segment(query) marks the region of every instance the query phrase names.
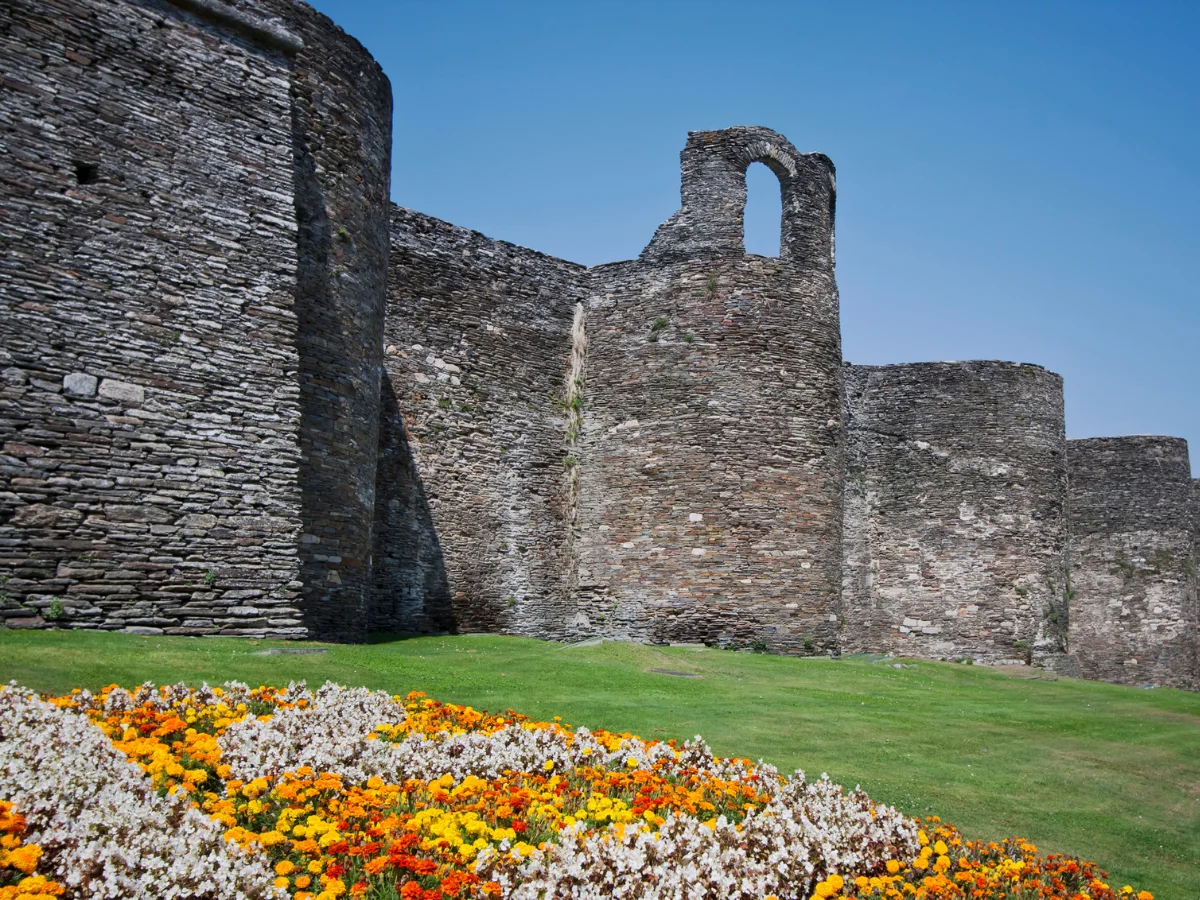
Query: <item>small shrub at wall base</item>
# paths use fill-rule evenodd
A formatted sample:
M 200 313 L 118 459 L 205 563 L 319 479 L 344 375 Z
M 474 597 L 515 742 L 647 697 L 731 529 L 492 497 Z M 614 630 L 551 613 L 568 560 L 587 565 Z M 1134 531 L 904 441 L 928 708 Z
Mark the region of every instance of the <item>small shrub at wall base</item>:
M 43 613 L 43 618 L 49 620 L 54 621 L 62 618 L 65 614 L 65 606 L 60 598 L 55 597 L 47 609 Z

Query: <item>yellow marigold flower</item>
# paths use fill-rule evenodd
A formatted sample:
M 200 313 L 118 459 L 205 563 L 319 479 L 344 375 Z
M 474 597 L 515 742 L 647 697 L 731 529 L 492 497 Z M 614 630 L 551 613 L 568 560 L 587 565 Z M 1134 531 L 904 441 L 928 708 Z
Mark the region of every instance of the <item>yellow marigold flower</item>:
M 279 889 L 286 889 L 290 883 L 288 878 L 280 876 L 282 877 L 277 877 L 274 881 L 274 886 Z
M 838 893 L 844 884 L 842 877 L 836 874 L 827 879 L 818 883 L 815 888 L 815 896 L 823 899 L 832 897 Z
M 923 829 L 918 831 L 918 841 L 920 845 L 924 847 L 929 843 L 929 839 L 925 831 Z
M 31 875 L 36 867 L 39 859 L 43 852 L 41 847 L 36 844 L 27 844 L 7 852 L 7 864 L 23 872 L 27 875 Z
M 276 874 L 280 876 L 286 876 L 291 874 L 296 868 L 295 864 L 289 860 L 283 860 L 276 864 L 275 869 Z
M 947 846 L 942 840 L 938 840 L 934 845 L 934 852 L 940 855 L 945 855 L 949 852 Z
M 552 771 L 555 765 L 554 760 L 550 759 L 547 759 L 543 767 L 546 772 Z
M 900 870 L 900 865 L 898 861 L 893 859 L 886 862 L 886 869 L 889 874 L 897 874 Z
M 637 760 L 633 757 L 626 758 L 625 765 L 629 768 L 636 768 L 638 764 Z
M 313 874 L 320 874 L 324 868 L 324 863 L 320 860 L 313 860 L 308 863 L 307 868 L 308 871 Z

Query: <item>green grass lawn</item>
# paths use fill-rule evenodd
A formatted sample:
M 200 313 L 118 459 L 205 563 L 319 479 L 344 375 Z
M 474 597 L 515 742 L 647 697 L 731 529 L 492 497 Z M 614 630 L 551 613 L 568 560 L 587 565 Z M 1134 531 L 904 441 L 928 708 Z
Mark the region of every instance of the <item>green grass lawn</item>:
M 1159 900 L 1196 900 L 1200 895 L 1200 695 L 1168 689 L 1145 690 L 1070 679 L 1049 681 L 977 667 L 924 662 L 896 669 L 890 661 L 802 659 L 609 643 L 593 647 L 571 647 L 525 639 L 488 636 L 380 640 L 368 646 L 331 646 L 324 655 L 253 656 L 252 652 L 285 643 L 58 632 L 0 632 L 0 678 L 49 692 L 119 683 L 241 680 L 257 686 L 307 678 L 311 686 L 327 679 L 401 693 L 422 689 L 433 697 L 495 711 L 509 707 L 542 719 L 561 714 L 567 722 L 666 739 L 702 734 L 719 754 L 762 758 L 787 771 L 825 772 L 849 788 L 859 783 L 872 797 L 915 815 L 937 814 L 978 838 L 1024 835 L 1044 851 L 1073 853 L 1099 861 L 1117 883 L 1151 890 Z M 653 668 L 700 675 L 694 679 L 654 673 Z

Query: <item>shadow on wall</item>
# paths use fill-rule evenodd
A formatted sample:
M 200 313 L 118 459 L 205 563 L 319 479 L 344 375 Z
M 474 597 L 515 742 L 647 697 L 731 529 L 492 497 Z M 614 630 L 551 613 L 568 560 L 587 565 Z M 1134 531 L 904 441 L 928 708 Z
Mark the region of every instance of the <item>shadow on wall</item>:
M 374 550 L 374 585 L 369 625 L 372 630 L 404 634 L 426 634 L 458 631 L 441 543 L 437 535 L 428 499 L 414 459 L 401 410 L 390 378 L 384 373 L 381 386 L 381 411 L 376 498 Z
M 323 470 L 335 436 L 332 412 L 317 377 L 326 368 L 322 359 L 338 351 L 343 333 L 328 320 L 332 303 L 328 267 L 331 249 L 331 229 L 314 160 L 308 148 L 304 127 L 294 102 L 292 106 L 294 197 L 298 229 L 296 291 L 297 342 L 300 370 L 300 429 L 301 459 L 300 472 L 302 533 L 299 546 L 300 578 L 304 585 L 302 605 L 305 623 L 312 634 L 328 639 L 354 640 L 357 634 L 345 635 L 338 624 L 350 624 L 350 631 L 358 632 L 352 623 L 331 622 L 330 607 L 340 603 L 344 589 L 337 569 L 331 569 L 326 561 L 330 553 L 337 554 L 337 548 L 321 545 L 337 542 L 326 531 L 331 496 L 329 479 Z

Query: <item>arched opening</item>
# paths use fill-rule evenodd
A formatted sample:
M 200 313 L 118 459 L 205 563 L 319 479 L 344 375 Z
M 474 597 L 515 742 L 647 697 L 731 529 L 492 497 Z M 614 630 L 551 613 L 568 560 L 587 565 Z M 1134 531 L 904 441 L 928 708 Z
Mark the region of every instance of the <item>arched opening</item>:
M 744 213 L 744 247 L 747 253 L 771 257 L 779 257 L 781 253 L 782 205 L 782 191 L 779 177 L 766 165 L 760 162 L 750 163 L 746 173 L 747 202 Z

